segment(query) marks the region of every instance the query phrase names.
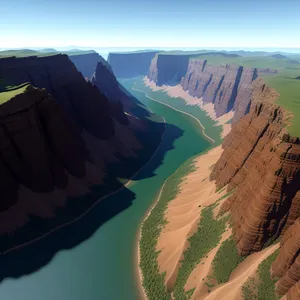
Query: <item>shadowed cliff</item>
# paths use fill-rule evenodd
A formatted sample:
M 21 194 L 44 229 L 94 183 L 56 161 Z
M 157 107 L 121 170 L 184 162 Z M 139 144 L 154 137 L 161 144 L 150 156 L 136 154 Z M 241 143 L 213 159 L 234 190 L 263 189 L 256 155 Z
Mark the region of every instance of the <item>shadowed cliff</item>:
M 2 266 L 1 279 L 10 276 L 16 277 L 37 270 L 51 260 L 57 251 L 74 247 L 92 235 L 103 223 L 130 206 L 135 199 L 135 195 L 124 187 L 124 183 L 147 162 L 159 145 L 164 130 L 172 136 L 156 154 L 145 172 L 135 177 L 136 180 L 155 176 L 155 169 L 162 163 L 165 153 L 173 148 L 174 141 L 182 135 L 182 131 L 174 126 L 154 120 L 153 115 L 140 103 L 119 85 L 110 70 L 101 64 L 97 69 L 95 75 L 95 84 L 100 82 L 100 89 L 84 79 L 66 55 L 55 55 L 50 57 L 10 58 L 0 60 L 0 75 L 2 88 L 28 82 L 32 84 L 0 106 L 0 153 L 1 175 L 0 247 Z M 57 227 L 61 228 L 43 239 L 36 241 L 26 249 L 21 248 L 7 254 L 7 250 L 38 239 Z M 98 202 L 99 199 L 122 188 L 121 196 L 111 196 Z M 84 224 L 81 230 L 76 230 L 80 226 L 76 222 L 61 229 L 66 224 L 79 218 Z M 74 230 L 75 226 L 76 235 L 69 233 Z

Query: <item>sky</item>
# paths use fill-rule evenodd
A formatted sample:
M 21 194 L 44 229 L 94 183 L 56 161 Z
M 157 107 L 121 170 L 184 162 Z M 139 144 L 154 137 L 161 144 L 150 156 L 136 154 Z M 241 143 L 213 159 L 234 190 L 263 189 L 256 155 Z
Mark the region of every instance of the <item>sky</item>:
M 85 47 L 143 47 L 147 48 L 164 47 L 177 47 L 212 48 L 217 47 L 232 48 L 300 48 L 300 24 L 299 20 L 300 6 L 300 0 L 163 0 L 68 0 L 0 0 L 0 48 L 43 47 L 62 47 L 71 45 Z

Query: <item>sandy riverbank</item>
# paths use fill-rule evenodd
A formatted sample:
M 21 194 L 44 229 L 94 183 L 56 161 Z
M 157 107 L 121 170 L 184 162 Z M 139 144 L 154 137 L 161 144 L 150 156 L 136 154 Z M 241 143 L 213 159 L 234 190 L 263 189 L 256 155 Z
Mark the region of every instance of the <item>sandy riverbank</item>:
M 221 155 L 223 150 L 220 145 L 207 153 L 197 158 L 194 163 L 195 171 L 185 177 L 180 187 L 181 191 L 169 204 L 165 212 L 165 216 L 167 223 L 160 236 L 157 243 L 157 250 L 160 251 L 158 258 L 158 262 L 161 273 L 166 272 L 166 284 L 168 288 L 173 288 L 183 254 L 189 245 L 188 238 L 194 234 L 197 229 L 202 210 L 206 207 L 214 203 L 226 193 L 225 188 L 221 193 L 216 192 L 215 182 L 209 180 L 210 170 L 213 164 L 218 160 Z

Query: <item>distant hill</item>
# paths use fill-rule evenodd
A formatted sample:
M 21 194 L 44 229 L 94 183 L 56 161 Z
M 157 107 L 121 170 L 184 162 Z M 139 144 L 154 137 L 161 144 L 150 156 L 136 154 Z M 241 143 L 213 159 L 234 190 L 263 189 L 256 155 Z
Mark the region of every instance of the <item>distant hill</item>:
M 281 54 L 273 54 L 275 55 L 271 55 L 270 57 L 278 59 L 286 59 L 287 57 Z
M 37 50 L 36 51 L 44 53 L 47 53 L 58 52 L 56 49 L 52 48 L 47 48 L 43 49 Z

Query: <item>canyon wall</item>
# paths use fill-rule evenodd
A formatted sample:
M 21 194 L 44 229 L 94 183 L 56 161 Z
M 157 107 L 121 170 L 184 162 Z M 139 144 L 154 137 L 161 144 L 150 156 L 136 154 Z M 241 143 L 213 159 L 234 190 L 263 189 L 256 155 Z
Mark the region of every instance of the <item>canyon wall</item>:
M 279 255 L 272 266 L 273 277 L 280 278 L 277 284 L 277 291 L 281 296 L 287 293 L 287 299 L 298 299 L 300 292 L 299 284 L 300 276 L 298 257 L 300 249 L 299 236 L 297 232 L 299 228 L 300 206 L 300 139 L 287 134 L 285 129 L 288 115 L 281 107 L 272 103 L 279 97 L 278 93 L 265 85 L 262 79 L 258 77 L 253 84 L 252 103 L 250 112 L 237 123 L 233 125 L 231 131 L 223 142 L 224 151 L 215 166 L 210 176 L 210 180 L 216 180 L 217 189 L 220 189 L 227 185 L 228 191 L 235 191 L 225 202 L 222 207 L 223 211 L 230 210 L 234 234 L 238 251 L 242 255 L 247 255 L 255 251 L 259 251 L 269 242 L 281 237 L 281 246 Z
M 207 60 L 191 59 L 190 56 L 178 55 L 173 55 L 159 54 L 153 59 L 148 72 L 148 78 L 153 81 L 158 85 L 164 85 L 162 84 L 173 85 L 180 84 L 184 90 L 188 92 L 192 97 L 202 98 L 204 103 L 213 103 L 216 116 L 219 117 L 232 110 L 235 111 L 232 122 L 234 123 L 249 112 L 251 96 L 253 88 L 251 83 L 257 78 L 258 70 L 255 68 L 244 68 L 243 66 L 225 65 L 210 65 Z
M 128 78 L 142 75 L 146 75 L 151 61 L 155 55 L 158 51 L 147 51 L 143 52 L 119 53 L 109 53 L 108 62 L 112 68 L 113 72 L 116 77 L 124 78 Z
M 0 175 L 1 179 L 0 190 L 2 196 L 0 206 L 0 252 L 41 235 L 55 227 L 70 221 L 88 209 L 101 197 L 123 186 L 116 178 L 130 178 L 155 150 L 159 142 L 158 135 L 162 134 L 164 125 L 152 122 L 149 118 L 150 114 L 127 93 L 119 85 L 111 70 L 99 61 L 92 83 L 86 81 L 67 56 L 60 54 L 46 57 L 8 58 L 0 59 L 0 77 L 2 86 L 16 86 L 28 82 L 25 92 L 21 92 L 0 106 L 0 162 L 1 166 Z M 137 107 L 142 113 L 136 117 L 127 113 L 127 105 L 131 108 Z M 151 145 L 147 145 L 142 135 L 157 134 Z

